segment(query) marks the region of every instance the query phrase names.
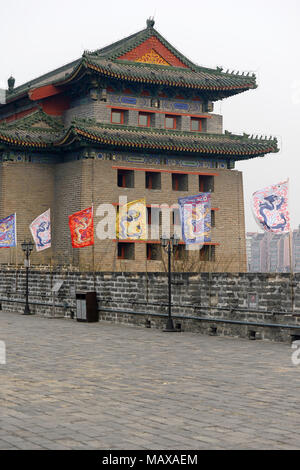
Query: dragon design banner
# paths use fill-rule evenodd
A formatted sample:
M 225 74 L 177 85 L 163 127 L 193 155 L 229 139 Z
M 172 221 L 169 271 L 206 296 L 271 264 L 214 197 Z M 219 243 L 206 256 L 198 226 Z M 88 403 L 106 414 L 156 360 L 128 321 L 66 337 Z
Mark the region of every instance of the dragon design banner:
M 94 243 L 94 234 L 93 211 L 93 206 L 83 210 L 75 213 L 69 216 L 69 228 L 70 228 L 72 244 L 73 248 L 80 248 L 93 245 Z
M 211 193 L 200 193 L 200 194 L 193 196 L 181 198 L 178 199 L 181 221 L 183 241 L 187 244 L 201 244 L 211 241 Z
M 288 209 L 288 180 L 265 188 L 257 191 L 253 194 L 251 204 L 253 215 L 259 227 L 266 231 L 276 233 L 285 233 L 290 231 L 290 217 Z
M 119 210 L 116 219 L 116 235 L 118 239 L 145 240 L 147 239 L 147 230 L 146 207 L 146 203 L 144 198 L 142 199 L 136 200 L 123 205 L 119 206 Z
M 45 212 L 36 218 L 30 225 L 30 230 L 35 243 L 36 249 L 38 252 L 47 249 L 51 247 L 51 226 L 50 213 L 50 209 Z
M 0 220 L 0 248 L 5 248 L 16 247 L 17 243 L 16 224 L 16 214 L 12 214 L 12 215 Z

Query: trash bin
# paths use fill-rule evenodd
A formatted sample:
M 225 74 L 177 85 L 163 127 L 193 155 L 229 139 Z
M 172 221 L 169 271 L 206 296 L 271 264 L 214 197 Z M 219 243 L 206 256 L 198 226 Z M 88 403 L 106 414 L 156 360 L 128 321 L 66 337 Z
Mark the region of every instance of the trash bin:
M 77 321 L 86 322 L 98 322 L 99 318 L 96 292 L 76 292 L 76 317 Z

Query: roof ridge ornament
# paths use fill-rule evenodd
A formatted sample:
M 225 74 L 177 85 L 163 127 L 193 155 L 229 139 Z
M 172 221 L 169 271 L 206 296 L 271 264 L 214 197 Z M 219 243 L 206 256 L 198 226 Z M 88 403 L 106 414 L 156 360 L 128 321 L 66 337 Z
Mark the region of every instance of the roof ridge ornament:
M 155 24 L 154 17 L 149 17 L 146 22 L 147 26 L 147 28 L 153 28 Z
M 11 92 L 13 91 L 15 83 L 15 78 L 12 76 L 10 76 L 8 80 L 8 91 Z

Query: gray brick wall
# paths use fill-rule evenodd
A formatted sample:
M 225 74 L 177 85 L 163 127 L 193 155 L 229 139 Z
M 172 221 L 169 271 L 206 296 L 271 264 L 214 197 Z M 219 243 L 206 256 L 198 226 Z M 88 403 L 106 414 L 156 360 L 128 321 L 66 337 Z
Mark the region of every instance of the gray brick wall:
M 125 107 L 136 108 L 136 110 L 132 109 L 127 111 L 127 124 L 131 126 L 138 126 L 138 109 L 144 109 L 147 111 L 152 112 L 151 127 L 161 129 L 165 129 L 165 113 L 171 112 L 184 113 L 196 115 L 203 115 L 201 107 L 198 109 L 193 101 L 189 100 L 184 100 L 187 106 L 187 110 L 182 110 L 176 109 L 176 100 L 168 99 L 160 99 L 160 104 L 159 113 L 154 113 L 155 108 L 151 108 L 150 98 L 134 97 L 136 104 L 125 104 L 121 101 L 125 95 L 114 93 L 109 93 L 107 101 L 101 101 L 99 95 L 98 100 L 94 100 L 88 95 L 82 98 L 73 101 L 70 109 L 65 112 L 64 117 L 65 126 L 69 126 L 73 118 L 82 118 L 95 119 L 100 122 L 111 123 L 111 107 Z M 203 132 L 216 133 L 222 133 L 222 116 L 213 114 L 207 114 L 211 117 L 203 123 Z M 191 130 L 191 116 L 179 116 L 177 130 L 187 131 Z
M 66 265 L 71 264 L 78 264 L 79 257 L 78 250 L 72 249 L 70 232 L 68 224 L 68 216 L 82 209 L 81 204 L 82 172 L 82 161 L 66 162 L 55 165 L 55 179 L 54 188 L 55 200 L 51 226 L 54 228 L 52 233 L 56 262 Z
M 289 341 L 296 336 L 300 336 L 300 273 L 291 278 L 289 274 L 253 274 L 203 273 L 199 274 L 175 273 L 173 279 L 172 311 L 175 325 L 181 324 L 182 330 L 213 334 L 246 337 L 255 335 L 257 339 L 264 339 L 276 341 Z M 31 269 L 29 285 L 30 295 L 29 299 L 32 312 L 42 315 L 52 315 L 52 298 L 51 289 L 57 280 L 64 280 L 63 285 L 56 298 L 55 314 L 61 316 L 69 316 L 72 311 L 76 312 L 75 292 L 80 291 L 96 290 L 101 319 L 143 325 L 148 321 L 152 326 L 161 328 L 165 326 L 168 307 L 167 275 L 163 273 L 84 273 L 73 271 L 52 272 L 45 269 Z M 0 304 L 3 311 L 23 312 L 25 291 L 25 271 L 7 267 L 0 270 Z
M 208 133 L 214 133 L 221 134 L 223 131 L 223 116 L 214 114 L 211 119 L 207 119 L 206 122 L 206 129 L 203 130 L 207 132 Z

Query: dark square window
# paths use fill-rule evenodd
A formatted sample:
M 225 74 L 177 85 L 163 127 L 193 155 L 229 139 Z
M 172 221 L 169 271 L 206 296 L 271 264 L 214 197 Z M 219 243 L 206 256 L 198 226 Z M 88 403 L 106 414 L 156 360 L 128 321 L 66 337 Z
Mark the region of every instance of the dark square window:
M 176 129 L 176 118 L 175 116 L 167 115 L 165 117 L 165 128 L 168 129 Z
M 200 251 L 200 261 L 212 262 L 215 261 L 215 246 L 213 245 L 204 245 Z
M 199 175 L 199 191 L 202 192 L 214 192 L 214 176 L 204 175 Z
M 174 253 L 175 260 L 187 260 L 188 256 L 188 251 L 186 250 L 186 246 L 183 244 L 179 245 L 178 245 L 176 249 L 175 254 Z
M 119 242 L 118 244 L 117 251 L 117 255 L 118 259 L 129 260 L 133 260 L 134 258 L 134 243 L 130 243 L 124 242 L 126 243 Z
M 191 131 L 196 131 L 201 132 L 202 130 L 202 120 L 198 118 L 191 118 Z
M 132 170 L 123 170 L 119 169 L 118 172 L 117 179 L 117 183 L 119 187 L 126 188 L 133 188 L 134 186 L 134 171 Z
M 161 189 L 161 174 L 158 172 L 146 172 L 145 175 L 145 184 L 147 189 Z
M 124 122 L 124 112 L 120 110 L 112 110 L 111 113 L 111 122 L 115 124 L 123 124 Z
M 139 114 L 139 118 L 138 122 L 139 126 L 146 127 L 150 127 L 150 125 L 151 115 L 148 113 L 144 113 L 140 112 Z
M 161 260 L 161 248 L 160 244 L 152 244 L 148 243 L 146 246 L 147 252 L 147 260 Z
M 172 176 L 172 189 L 175 191 L 188 191 L 188 176 L 187 174 L 183 174 L 173 173 Z

